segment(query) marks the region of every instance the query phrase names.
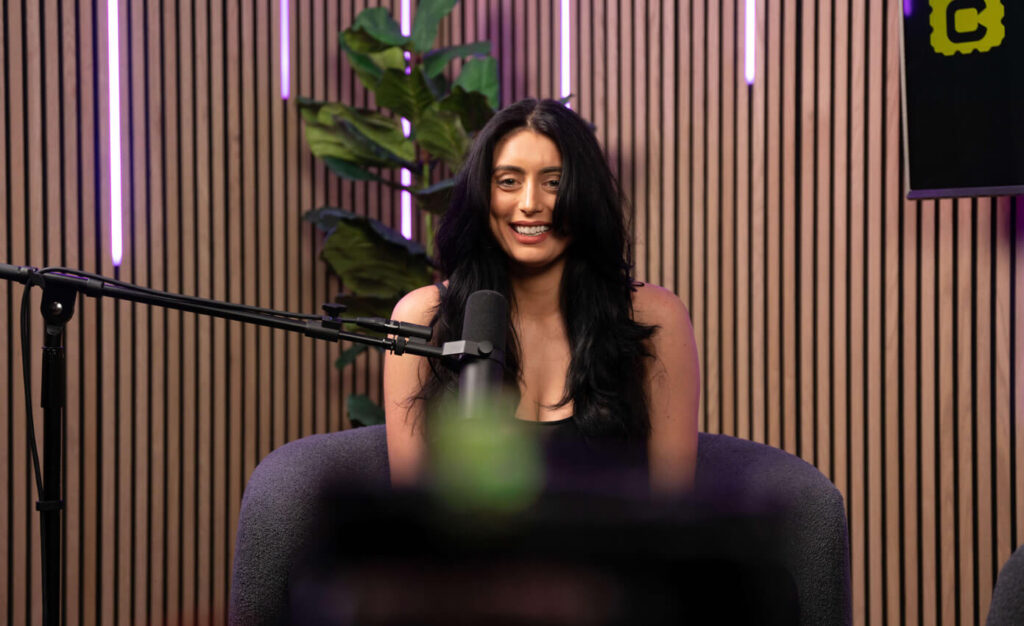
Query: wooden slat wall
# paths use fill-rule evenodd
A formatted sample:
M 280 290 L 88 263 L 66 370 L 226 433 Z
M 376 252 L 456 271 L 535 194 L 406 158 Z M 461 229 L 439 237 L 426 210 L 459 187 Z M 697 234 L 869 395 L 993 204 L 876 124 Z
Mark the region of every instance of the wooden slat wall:
M 1024 334 L 1019 324 L 1024 306 L 1024 198 L 910 202 L 902 199 L 897 10 L 882 0 L 757 2 L 757 79 L 749 88 L 742 77 L 744 1 L 571 0 L 572 105 L 594 123 L 622 184 L 634 199 L 638 276 L 674 289 L 692 309 L 704 376 L 701 427 L 779 446 L 817 465 L 845 494 L 850 523 L 856 623 L 973 623 L 984 619 L 996 572 L 1024 536 Z M 167 290 L 312 313 L 337 290 L 318 255 L 319 237 L 299 218 L 310 207 L 335 204 L 398 225 L 398 201 L 385 189 L 335 180 L 307 153 L 295 107 L 279 99 L 278 1 L 119 2 L 125 263 L 117 270 L 110 263 L 105 2 L 7 0 L 2 6 L 0 155 L 0 262 L 72 266 Z M 206 622 L 224 619 L 238 507 L 245 481 L 258 460 L 287 440 L 347 426 L 343 399 L 353 391 L 379 399 L 379 356 L 366 354 L 342 374 L 331 366 L 340 349 L 282 333 L 128 304 L 82 299 L 68 333 L 69 387 L 65 482 L 66 613 L 68 623 Z M 10 419 L 0 433 L 0 623 L 37 623 L 41 620 L 37 515 L 28 463 L 17 315 L 22 289 L 0 282 L 0 401 Z M 502 102 L 558 95 L 558 3 L 548 0 L 465 0 L 442 27 L 444 43 L 490 39 L 502 74 Z M 337 51 L 336 35 L 364 7 L 384 4 L 396 15 L 398 2 L 293 0 L 290 17 L 292 94 L 374 105 Z M 39 404 L 39 293 L 34 294 L 30 327 L 33 404 Z

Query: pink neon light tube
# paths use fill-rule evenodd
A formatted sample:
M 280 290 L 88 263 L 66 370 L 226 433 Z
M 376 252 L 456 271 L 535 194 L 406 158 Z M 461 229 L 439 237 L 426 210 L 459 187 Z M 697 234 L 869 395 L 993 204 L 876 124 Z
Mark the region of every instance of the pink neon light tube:
M 121 266 L 123 253 L 122 228 L 122 196 L 121 173 L 119 60 L 119 37 L 117 0 L 107 0 L 108 88 L 109 139 L 110 165 L 110 215 L 111 257 L 114 266 Z
M 560 24 L 560 97 L 566 97 L 571 94 L 570 63 L 570 13 L 569 0 L 561 0 Z M 567 102 L 566 107 L 571 108 L 571 105 Z
M 755 39 L 755 15 L 756 13 L 755 0 L 746 0 L 744 52 L 745 52 L 745 78 L 748 85 L 753 85 L 755 77 L 755 48 L 756 44 Z
M 281 98 L 286 101 L 290 95 L 289 38 L 289 5 L 288 0 L 280 0 L 279 6 L 280 16 L 280 82 Z
M 411 194 L 403 190 L 400 195 L 401 222 L 400 227 L 401 234 L 407 239 L 412 239 L 412 201 Z M 407 36 L 411 35 L 410 6 L 409 0 L 402 0 L 400 8 L 400 28 L 403 35 Z M 403 186 L 409 186 L 412 182 L 411 172 L 403 167 L 400 174 L 400 181 Z M 411 131 L 411 124 L 403 117 L 402 124 L 404 135 L 408 137 Z M 406 52 L 406 59 L 410 58 L 410 54 Z M 406 73 L 411 71 L 407 66 Z

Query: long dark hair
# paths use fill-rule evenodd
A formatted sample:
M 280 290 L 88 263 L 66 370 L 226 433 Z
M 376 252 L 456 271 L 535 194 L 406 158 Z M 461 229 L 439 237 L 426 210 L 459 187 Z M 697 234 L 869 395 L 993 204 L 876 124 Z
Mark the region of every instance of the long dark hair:
M 506 357 L 506 381 L 514 384 L 521 376 L 519 343 L 510 318 L 515 306 L 508 276 L 508 258 L 493 236 L 489 224 L 493 154 L 499 141 L 514 131 L 528 128 L 549 137 L 560 150 L 562 170 L 551 227 L 570 238 L 560 289 L 560 306 L 572 355 L 564 395 L 557 408 L 573 401 L 574 419 L 580 431 L 587 437 L 642 438 L 650 432 L 647 403 L 644 388 L 648 339 L 655 329 L 633 321 L 632 294 L 634 286 L 626 209 L 628 204 L 589 125 L 574 112 L 555 100 L 522 100 L 498 112 L 478 134 L 455 181 L 450 207 L 441 219 L 435 241 L 439 267 L 449 280 L 432 322 L 435 343 L 459 339 L 468 295 L 483 288 L 499 291 L 511 302 Z M 434 362 L 418 397 L 431 402 L 456 385 L 456 374 Z

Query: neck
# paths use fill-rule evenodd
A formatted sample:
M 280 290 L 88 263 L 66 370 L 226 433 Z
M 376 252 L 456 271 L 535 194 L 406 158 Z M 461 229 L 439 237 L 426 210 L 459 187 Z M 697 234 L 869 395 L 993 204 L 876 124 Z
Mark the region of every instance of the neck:
M 555 263 L 539 271 L 521 270 L 511 270 L 508 275 L 515 301 L 514 305 L 516 314 L 521 317 L 534 318 L 560 314 L 560 293 L 561 281 L 564 269 L 565 259 L 561 258 Z

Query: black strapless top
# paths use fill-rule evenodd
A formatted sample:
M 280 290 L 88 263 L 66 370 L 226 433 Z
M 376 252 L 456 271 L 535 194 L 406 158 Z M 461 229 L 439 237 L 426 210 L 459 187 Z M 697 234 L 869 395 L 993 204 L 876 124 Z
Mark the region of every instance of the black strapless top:
M 560 490 L 609 492 L 622 490 L 628 493 L 645 492 L 649 490 L 647 447 L 645 441 L 604 438 L 587 438 L 580 431 L 574 416 L 565 419 L 550 421 L 539 421 L 518 420 L 521 426 L 536 432 L 542 443 L 547 471 L 547 481 L 549 488 Z

